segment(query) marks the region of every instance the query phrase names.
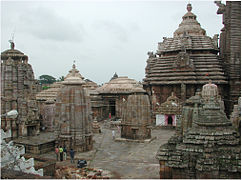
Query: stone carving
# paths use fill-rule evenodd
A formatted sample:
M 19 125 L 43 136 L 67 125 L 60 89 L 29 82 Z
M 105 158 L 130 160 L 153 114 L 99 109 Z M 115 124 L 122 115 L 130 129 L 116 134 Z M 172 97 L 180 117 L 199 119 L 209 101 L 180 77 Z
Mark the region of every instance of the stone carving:
M 215 48 L 218 48 L 218 41 L 219 37 L 218 39 L 219 35 L 217 34 L 216 33 L 213 37 L 214 45 Z
M 152 52 L 148 52 L 147 55 L 148 53 L 149 58 L 155 58 L 156 56 L 157 55 Z
M 181 52 L 177 55 L 176 60 L 173 65 L 173 67 L 178 68 L 194 68 L 193 60 L 191 59 L 190 58 L 189 54 L 185 52 Z

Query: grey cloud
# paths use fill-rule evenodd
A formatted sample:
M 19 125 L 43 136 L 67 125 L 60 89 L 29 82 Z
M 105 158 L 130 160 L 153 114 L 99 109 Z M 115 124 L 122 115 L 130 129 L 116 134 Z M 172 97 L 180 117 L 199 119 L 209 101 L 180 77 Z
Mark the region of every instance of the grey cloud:
M 96 22 L 93 26 L 98 30 L 102 30 L 106 31 L 107 34 L 112 35 L 120 41 L 123 42 L 127 42 L 128 40 L 128 34 L 126 29 L 121 25 L 113 21 L 104 20 L 100 20 Z
M 52 11 L 51 10 L 39 7 L 39 8 L 28 10 L 22 13 L 20 17 L 21 28 L 22 26 L 23 28 L 24 26 L 23 31 L 30 33 L 34 36 L 41 39 L 45 39 L 57 41 L 82 41 L 84 37 L 85 32 L 84 27 L 80 24 L 73 24 L 68 20 L 61 17 L 57 15 Z

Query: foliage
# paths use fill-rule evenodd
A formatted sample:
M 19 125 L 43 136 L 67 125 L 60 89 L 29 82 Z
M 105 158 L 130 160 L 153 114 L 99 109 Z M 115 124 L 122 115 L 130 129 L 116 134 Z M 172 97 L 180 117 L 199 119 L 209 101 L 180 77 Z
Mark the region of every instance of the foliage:
M 42 89 L 43 90 L 49 89 L 51 87 L 47 86 L 43 86 Z
M 64 81 L 64 76 L 62 76 L 58 78 L 57 81 L 57 82 Z
M 39 82 L 42 84 L 51 84 L 55 82 L 56 82 L 56 78 L 53 77 L 49 75 L 41 75 L 39 78 Z

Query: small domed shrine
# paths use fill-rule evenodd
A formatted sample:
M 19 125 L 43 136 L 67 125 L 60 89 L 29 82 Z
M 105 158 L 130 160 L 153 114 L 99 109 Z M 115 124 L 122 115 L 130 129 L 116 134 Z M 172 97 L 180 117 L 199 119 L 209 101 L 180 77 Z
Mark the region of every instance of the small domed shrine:
M 91 109 L 90 96 L 88 90 L 82 86 L 86 83 L 85 82 L 76 67 L 74 63 L 73 66 L 68 75 L 67 75 L 62 83 L 63 85 L 60 90 L 57 96 L 56 101 L 56 109 L 55 122 L 56 126 L 55 133 L 57 135 L 57 139 L 56 143 L 57 145 L 66 146 L 67 149 L 73 148 L 76 152 L 77 151 L 81 152 L 91 150 L 93 145 L 92 135 L 91 120 L 92 122 Z
M 122 109 L 123 108 L 122 112 L 121 131 L 121 138 L 140 140 L 150 139 L 151 137 L 151 127 L 150 129 L 151 122 L 150 103 L 149 98 L 144 89 L 140 87 L 141 88 L 136 88 L 136 92 L 134 90 L 132 94 L 128 96 L 127 101 L 123 99 Z
M 11 48 L 1 53 L 1 114 L 4 114 L 12 110 L 17 110 L 18 114 L 17 118 L 13 119 L 8 118 L 4 116 L 1 117 L 1 128 L 5 131 L 11 129 L 12 134 L 12 138 L 15 138 L 23 136 L 33 136 L 39 133 L 40 122 L 38 115 L 38 109 L 35 96 L 37 92 L 38 85 L 37 80 L 34 79 L 34 74 L 33 70 L 31 66 L 28 62 L 28 56 L 23 53 L 15 48 L 14 42 L 10 41 Z
M 216 35 L 212 38 L 206 35 L 206 31 L 202 29 L 197 19 L 196 15 L 192 13 L 192 8 L 191 4 L 187 4 L 187 13 L 182 17 L 182 21 L 177 29 L 174 33 L 172 38 L 163 37 L 163 42 L 158 42 L 158 49 L 156 53 L 148 52 L 149 57 L 147 61 L 146 72 L 146 76 L 143 84 L 145 89 L 152 98 L 152 110 L 156 116 L 158 108 L 156 103 L 161 104 L 165 102 L 172 92 L 183 102 L 195 94 L 197 88 L 201 88 L 210 79 L 218 85 L 218 90 L 225 100 L 227 95 L 225 92 L 225 88 L 228 83 L 221 62 L 218 58 L 218 35 Z
M 201 94 L 197 93 L 196 97 L 190 98 L 189 102 L 193 102 L 194 106 L 192 109 L 192 126 L 182 133 L 177 133 L 169 139 L 168 143 L 162 145 L 158 151 L 156 156 L 160 163 L 160 178 L 169 179 L 179 178 L 182 179 L 218 179 L 223 178 L 236 179 L 241 177 L 241 170 L 240 166 L 241 154 L 241 143 L 239 134 L 234 129 L 231 124 L 231 122 L 226 116 L 223 110 L 220 102 L 221 100 L 217 95 L 217 85 L 210 83 L 203 86 Z M 181 119 L 186 120 L 187 116 L 186 110 L 184 105 Z M 184 122 L 180 123 L 184 125 Z

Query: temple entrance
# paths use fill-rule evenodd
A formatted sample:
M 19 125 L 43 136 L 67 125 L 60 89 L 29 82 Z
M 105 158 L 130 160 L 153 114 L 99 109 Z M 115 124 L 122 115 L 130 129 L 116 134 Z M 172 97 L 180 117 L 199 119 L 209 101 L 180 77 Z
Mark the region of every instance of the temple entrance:
M 168 125 L 173 125 L 173 120 L 172 116 L 168 116 Z
M 109 100 L 109 107 L 111 115 L 114 116 L 116 115 L 116 105 L 115 100 L 111 100 L 110 102 Z
M 36 132 L 36 126 L 27 126 L 27 136 L 34 136 Z

